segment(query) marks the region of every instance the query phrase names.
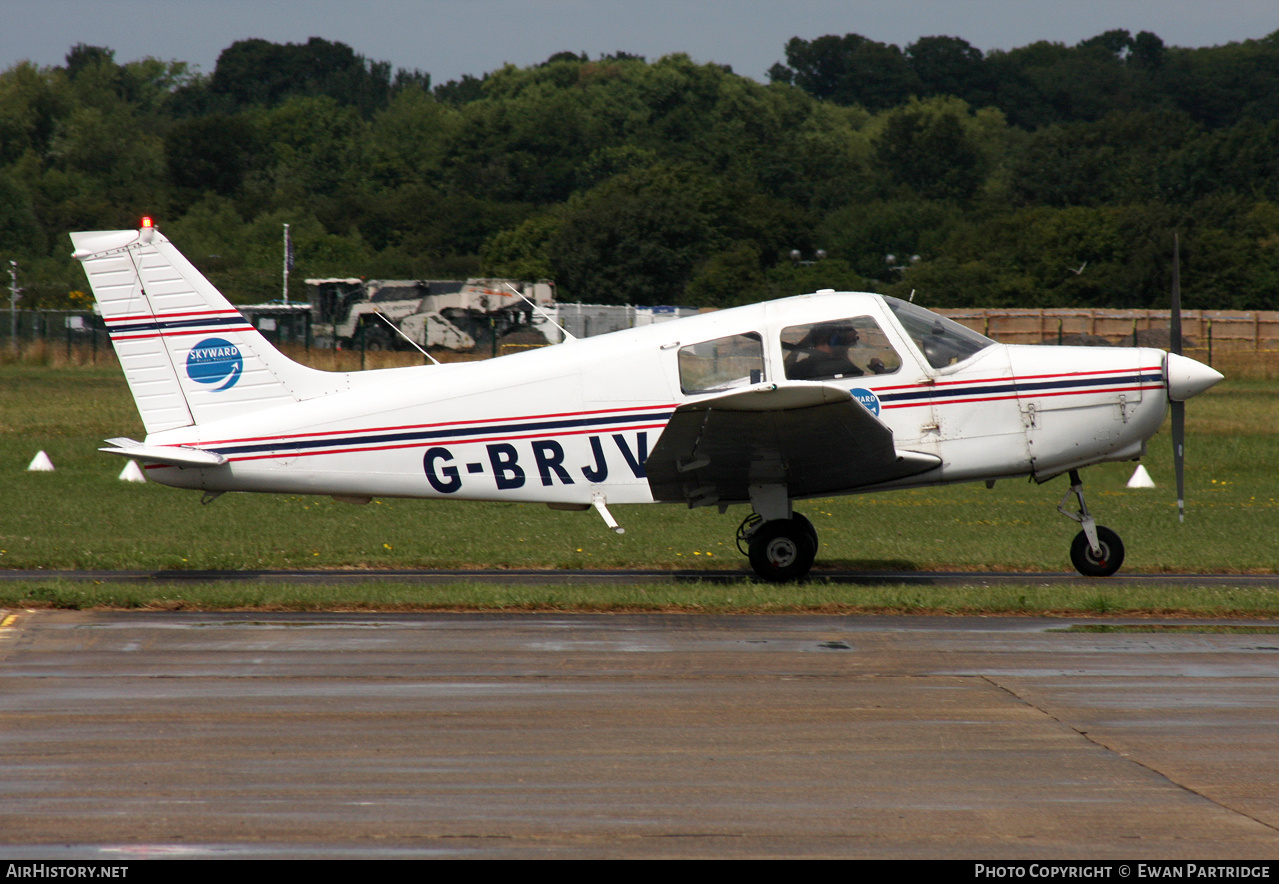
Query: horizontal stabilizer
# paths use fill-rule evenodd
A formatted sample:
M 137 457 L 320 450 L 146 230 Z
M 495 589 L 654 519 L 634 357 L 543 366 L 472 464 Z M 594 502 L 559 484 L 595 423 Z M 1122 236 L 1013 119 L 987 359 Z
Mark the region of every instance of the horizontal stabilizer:
M 144 444 L 128 438 L 116 438 L 105 440 L 114 447 L 105 447 L 98 450 L 147 462 L 183 467 L 209 467 L 218 466 L 227 462 L 227 458 L 215 452 L 181 446 L 161 446 Z

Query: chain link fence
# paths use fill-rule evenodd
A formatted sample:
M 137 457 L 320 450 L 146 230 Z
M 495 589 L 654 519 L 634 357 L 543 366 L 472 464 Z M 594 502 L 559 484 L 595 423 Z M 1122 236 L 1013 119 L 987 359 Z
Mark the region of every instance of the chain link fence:
M 1169 310 L 1058 309 L 944 309 L 936 311 L 1003 343 L 1041 343 L 1132 345 L 1168 348 Z M 102 318 L 91 311 L 77 310 L 0 310 L 0 361 L 66 361 L 81 365 L 116 360 Z M 1279 354 L 1279 311 L 1210 311 L 1186 310 L 1181 313 L 1185 348 L 1206 354 L 1210 363 L 1215 353 Z M 557 304 L 559 320 L 580 337 L 670 319 L 697 311 L 685 309 Z M 288 317 L 255 317 L 255 324 L 271 343 L 309 350 L 313 347 L 307 313 Z M 656 315 L 657 310 L 667 310 L 672 315 Z

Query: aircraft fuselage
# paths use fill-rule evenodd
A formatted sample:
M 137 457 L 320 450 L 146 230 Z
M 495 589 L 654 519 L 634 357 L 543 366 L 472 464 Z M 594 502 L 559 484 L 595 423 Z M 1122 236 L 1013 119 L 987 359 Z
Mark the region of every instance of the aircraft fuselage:
M 151 464 L 147 477 L 167 485 L 208 490 L 494 500 L 586 505 L 602 490 L 610 504 L 653 502 L 644 464 L 677 407 L 731 389 L 825 384 L 846 390 L 891 430 L 897 449 L 936 455 L 941 465 L 926 472 L 838 493 L 1035 475 L 1040 480 L 1100 461 L 1136 459 L 1164 419 L 1168 400 L 1161 350 L 1137 348 L 1081 348 L 990 344 L 968 358 L 936 369 L 878 295 L 820 294 L 736 308 L 481 362 L 353 373 L 345 391 L 147 436 L 148 444 L 188 446 L 218 452 L 228 463 L 211 469 Z M 782 332 L 847 317 L 872 320 L 898 361 L 889 371 L 813 381 L 788 379 Z M 698 342 L 728 339 L 759 341 L 758 373 L 705 390 L 688 390 L 682 354 Z

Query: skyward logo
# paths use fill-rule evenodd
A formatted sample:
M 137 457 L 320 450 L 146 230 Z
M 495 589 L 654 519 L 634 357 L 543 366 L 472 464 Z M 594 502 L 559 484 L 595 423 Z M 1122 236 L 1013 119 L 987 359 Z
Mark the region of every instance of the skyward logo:
M 850 394 L 871 413 L 877 417 L 880 413 L 880 401 L 875 393 L 865 388 L 854 388 L 850 390 Z
M 187 359 L 187 372 L 189 377 L 198 383 L 209 385 L 222 384 L 215 387 L 214 391 L 226 390 L 237 382 L 243 370 L 243 360 L 240 352 L 234 344 L 221 338 L 208 338 L 198 343 L 189 352 Z

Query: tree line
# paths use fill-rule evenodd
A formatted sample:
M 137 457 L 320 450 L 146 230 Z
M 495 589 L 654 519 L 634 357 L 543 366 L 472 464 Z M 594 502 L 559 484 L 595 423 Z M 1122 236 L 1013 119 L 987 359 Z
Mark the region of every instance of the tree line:
M 1168 301 L 1172 232 L 1181 236 L 1186 307 L 1274 309 L 1279 288 L 1279 34 L 1211 48 L 1171 48 L 1150 32 L 1109 31 L 1073 46 L 1045 42 L 985 54 L 956 37 L 924 37 L 903 49 L 853 34 L 788 41 L 766 84 L 690 58 L 558 53 L 543 62 L 432 85 L 430 75 L 367 59 L 341 43 L 314 38 L 302 45 L 243 40 L 223 50 L 211 75 L 152 58 L 118 64 L 111 49 L 77 44 L 55 68 L 19 63 L 0 74 L 0 258 L 19 262 L 25 307 L 79 306 L 84 281 L 70 255 L 69 230 L 132 227 L 146 214 L 234 301 L 278 298 L 282 224 L 289 223 L 295 246 L 297 297 L 303 276 L 438 278 L 492 275 L 555 279 L 562 299 L 606 303 L 725 306 L 827 288 L 881 291 L 940 307 L 1161 307 Z

